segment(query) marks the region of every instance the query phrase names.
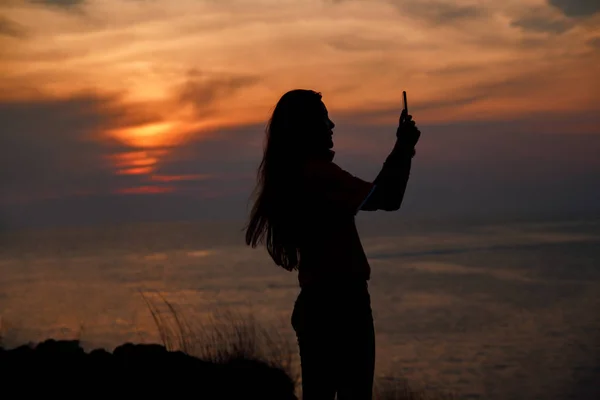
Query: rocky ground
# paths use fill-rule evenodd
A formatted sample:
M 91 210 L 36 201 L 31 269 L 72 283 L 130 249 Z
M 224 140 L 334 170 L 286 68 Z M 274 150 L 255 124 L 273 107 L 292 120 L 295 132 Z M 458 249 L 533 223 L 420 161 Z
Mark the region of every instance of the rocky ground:
M 161 345 L 127 343 L 116 348 L 112 353 L 99 349 L 86 353 L 77 341 L 56 341 L 51 339 L 33 346 L 22 346 L 8 350 L 0 348 L 0 398 L 21 398 L 30 394 L 67 397 L 87 398 L 98 395 L 116 397 L 166 396 L 173 398 L 180 395 L 197 399 L 267 399 L 290 400 L 295 399 L 294 384 L 284 371 L 269 366 L 263 362 L 256 360 L 235 359 L 219 364 L 201 360 L 181 352 L 169 352 Z

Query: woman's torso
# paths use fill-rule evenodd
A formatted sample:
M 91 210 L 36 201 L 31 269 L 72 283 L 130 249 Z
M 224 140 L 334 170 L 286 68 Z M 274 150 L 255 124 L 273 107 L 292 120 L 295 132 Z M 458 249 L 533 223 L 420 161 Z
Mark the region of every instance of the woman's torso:
M 299 282 L 301 287 L 326 282 L 332 284 L 341 284 L 367 281 L 370 277 L 370 267 L 362 246 L 355 222 L 354 213 L 345 208 L 343 193 L 331 193 L 337 190 L 336 185 L 339 180 L 348 178 L 344 175 L 337 175 L 341 169 L 331 162 L 314 162 L 307 166 L 306 173 L 302 175 L 300 190 L 297 197 L 297 237 L 300 255 L 299 272 Z

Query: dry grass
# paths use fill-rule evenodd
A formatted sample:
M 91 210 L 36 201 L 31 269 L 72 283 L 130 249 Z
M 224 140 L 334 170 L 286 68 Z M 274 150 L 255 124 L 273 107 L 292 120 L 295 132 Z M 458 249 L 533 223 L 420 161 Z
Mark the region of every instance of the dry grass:
M 191 323 L 176 306 L 170 302 L 161 294 L 157 292 L 158 302 L 154 301 L 146 294 L 140 292 L 151 314 L 157 328 L 162 343 L 170 351 L 181 351 L 204 360 L 219 363 L 226 363 L 234 359 L 257 360 L 261 361 L 272 367 L 283 370 L 298 385 L 300 378 L 300 374 L 297 358 L 296 342 L 281 330 L 274 327 L 270 329 L 261 326 L 252 315 L 225 311 L 218 311 L 214 313 L 205 321 L 195 321 Z

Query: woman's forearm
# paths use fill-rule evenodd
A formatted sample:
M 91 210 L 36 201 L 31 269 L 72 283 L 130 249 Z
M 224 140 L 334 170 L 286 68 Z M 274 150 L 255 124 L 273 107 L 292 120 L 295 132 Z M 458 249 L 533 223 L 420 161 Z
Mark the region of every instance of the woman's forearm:
M 406 148 L 398 140 L 392 151 L 385 161 L 381 170 L 373 182 L 375 186 L 373 191 L 363 206 L 362 210 L 379 210 L 394 211 L 399 209 L 402 203 L 410 174 L 411 164 L 411 160 L 414 155 L 414 148 Z

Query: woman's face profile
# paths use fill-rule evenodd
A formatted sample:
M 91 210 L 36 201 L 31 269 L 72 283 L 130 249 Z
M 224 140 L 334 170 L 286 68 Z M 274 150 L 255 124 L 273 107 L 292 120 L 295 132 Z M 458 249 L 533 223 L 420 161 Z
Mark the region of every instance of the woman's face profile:
M 323 129 L 319 129 L 318 136 L 323 137 L 326 142 L 329 149 L 333 148 L 333 141 L 332 137 L 333 133 L 333 129 L 335 125 L 331 119 L 329 118 L 328 111 L 324 103 L 321 100 L 321 110 L 322 114 L 319 119 L 320 124 L 319 125 Z

